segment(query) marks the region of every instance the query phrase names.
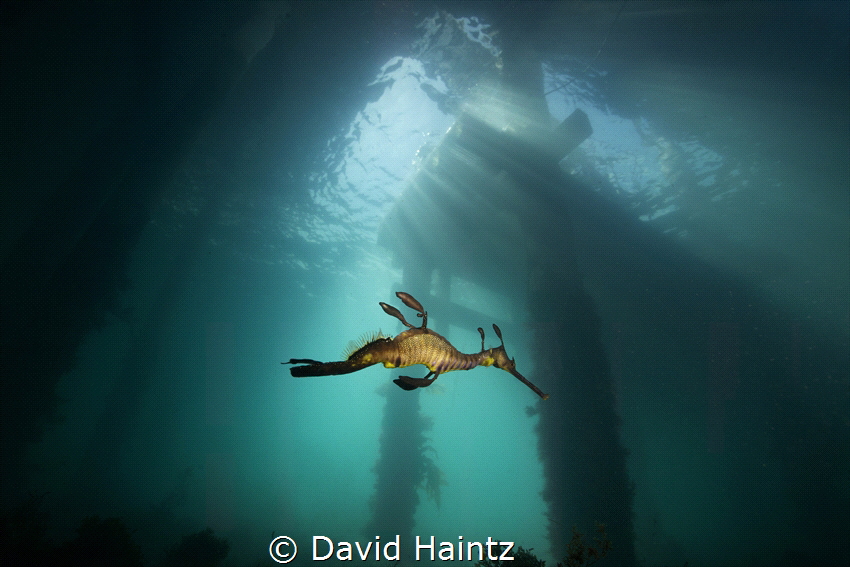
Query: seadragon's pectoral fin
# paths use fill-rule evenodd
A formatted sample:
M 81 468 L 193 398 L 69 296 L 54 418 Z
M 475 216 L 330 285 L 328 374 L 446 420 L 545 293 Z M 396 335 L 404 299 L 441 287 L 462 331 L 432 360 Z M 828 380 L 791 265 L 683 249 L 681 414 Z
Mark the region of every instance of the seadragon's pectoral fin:
M 392 381 L 407 392 L 421 387 L 426 387 L 431 385 L 436 380 L 440 373 L 429 372 L 424 378 L 415 378 L 407 376 L 400 376 L 396 379 Z M 432 374 L 434 378 L 429 378 Z
M 420 386 L 411 384 L 402 379 L 406 379 L 413 380 L 409 377 L 400 377 L 392 381 L 405 391 L 411 391 L 416 389 Z

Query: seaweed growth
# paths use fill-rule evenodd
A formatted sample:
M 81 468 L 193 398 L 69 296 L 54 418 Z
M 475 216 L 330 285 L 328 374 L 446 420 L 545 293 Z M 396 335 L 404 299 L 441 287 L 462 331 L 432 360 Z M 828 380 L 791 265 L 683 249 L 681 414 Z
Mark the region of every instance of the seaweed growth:
M 53 546 L 46 536 L 47 530 L 48 515 L 44 507 L 44 499 L 47 493 L 36 495 L 31 493 L 23 502 L 0 514 L 0 565 L 40 565 L 48 563 Z
M 180 543 L 172 546 L 168 551 L 163 565 L 169 567 L 175 567 L 187 565 L 193 565 L 211 567 L 217 567 L 227 556 L 229 552 L 229 543 L 225 538 L 215 536 L 211 527 L 206 529 L 183 537 Z
M 545 567 L 545 561 L 539 559 L 532 553 L 533 548 L 526 549 L 520 546 L 513 554 L 513 560 L 508 561 L 485 559 L 476 563 L 474 567 Z
M 364 529 L 364 533 L 393 537 L 398 534 L 403 539 L 413 539 L 414 515 L 420 500 L 418 488 L 422 483 L 424 471 L 427 467 L 423 458 L 423 450 L 428 440 L 423 433 L 430 425 L 429 420 L 421 415 L 418 396 L 405 395 L 401 390 L 387 388 L 381 392 L 387 399 L 382 422 L 382 432 L 379 439 L 380 455 L 373 470 L 376 476 L 375 491 L 371 499 L 372 519 Z
M 82 519 L 73 539 L 57 545 L 46 536 L 48 529 L 48 514 L 44 505 L 45 494 L 31 495 L 21 503 L 0 515 L 0 565 L 31 566 L 51 565 L 56 567 L 81 565 L 141 567 L 145 563 L 141 548 L 134 538 L 134 530 L 129 528 L 121 517 L 86 516 Z M 172 567 L 185 565 L 211 567 L 217 567 L 228 555 L 230 544 L 225 538 L 215 536 L 211 528 L 184 536 L 181 541 L 168 549 L 162 565 Z
M 567 545 L 566 556 L 557 565 L 557 567 L 590 567 L 606 556 L 613 546 L 606 533 L 606 528 L 604 524 L 597 522 L 596 527 L 597 535 L 593 540 L 593 546 L 585 543 L 583 535 L 573 525 L 571 542 Z M 508 561 L 486 559 L 476 563 L 474 567 L 545 567 L 545 561 L 539 559 L 532 553 L 533 548 L 526 549 L 520 546 L 514 553 L 512 560 Z
M 558 564 L 558 567 L 589 567 L 606 556 L 613 546 L 606 533 L 606 528 L 604 524 L 597 522 L 596 527 L 597 536 L 593 538 L 594 546 L 585 543 L 583 536 L 573 525 L 571 539 L 567 547 L 567 554 L 563 561 Z
M 32 494 L 20 504 L 0 516 L 0 565 L 52 565 L 60 567 L 66 565 L 122 565 L 130 567 L 143 565 L 143 556 L 140 548 L 122 519 L 117 517 L 101 518 L 97 515 L 82 518 L 75 538 L 57 546 L 47 538 L 48 524 L 48 514 L 44 506 L 45 493 L 37 496 Z
M 96 515 L 83 518 L 77 531 L 77 537 L 59 547 L 55 551 L 54 565 L 123 565 L 128 567 L 143 566 L 143 558 L 140 546 L 134 541 L 131 531 L 121 518 L 115 517 L 101 518 Z
M 422 446 L 422 478 L 420 486 L 425 492 L 430 500 L 434 501 L 438 509 L 441 507 L 441 487 L 448 484 L 442 471 L 435 463 L 436 451 L 429 445 Z M 425 452 L 432 452 L 434 457 L 428 456 Z
M 413 539 L 414 515 L 423 494 L 439 507 L 441 503 L 441 487 L 447 484 L 444 474 L 436 464 L 436 453 L 426 432 L 433 427 L 433 419 L 422 414 L 419 405 L 419 396 L 411 396 L 400 390 L 386 388 L 380 392 L 388 399 L 383 420 L 383 431 L 380 437 L 381 454 L 373 469 L 376 475 L 375 492 L 371 500 L 373 516 L 363 532 L 370 534 L 393 537 L 399 535 L 403 541 Z M 401 557 L 404 564 L 414 559 L 412 555 Z M 410 553 L 402 547 L 402 553 Z

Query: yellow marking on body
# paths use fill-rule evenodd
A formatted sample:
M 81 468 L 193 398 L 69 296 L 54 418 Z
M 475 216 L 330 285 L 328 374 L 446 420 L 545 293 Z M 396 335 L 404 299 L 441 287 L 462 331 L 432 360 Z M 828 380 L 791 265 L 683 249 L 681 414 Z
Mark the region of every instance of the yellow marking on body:
M 490 366 L 494 364 L 495 360 L 492 356 L 489 356 L 484 358 L 480 364 L 480 365 L 485 366 Z

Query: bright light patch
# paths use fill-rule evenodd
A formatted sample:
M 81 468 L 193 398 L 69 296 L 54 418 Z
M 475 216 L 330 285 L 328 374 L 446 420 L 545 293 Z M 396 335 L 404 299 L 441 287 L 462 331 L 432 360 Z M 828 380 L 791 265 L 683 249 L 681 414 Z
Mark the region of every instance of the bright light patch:
M 740 168 L 729 168 L 725 156 L 692 138 L 675 140 L 661 133 L 659 128 L 645 117 L 625 118 L 615 113 L 603 102 L 604 98 L 593 86 L 593 78 L 602 74 L 583 67 L 582 78 L 555 69 L 553 65 L 544 65 L 544 78 L 550 112 L 560 122 L 577 107 L 588 114 L 595 133 L 576 152 L 564 161 L 570 172 L 580 177 L 589 170 L 594 174 L 586 177 L 589 184 L 609 198 L 636 212 L 640 221 L 651 222 L 666 216 L 664 233 L 686 234 L 687 231 L 672 230 L 671 223 L 685 223 L 684 215 L 692 214 L 684 206 L 693 207 L 695 203 L 705 206 L 725 200 L 750 185 L 750 176 L 743 175 Z M 608 182 L 603 185 L 598 184 L 599 175 Z M 757 175 L 758 169 L 750 173 Z
M 301 234 L 308 241 L 346 241 L 357 240 L 374 242 L 381 222 L 415 170 L 414 156 L 427 144 L 436 144 L 455 118 L 444 114 L 426 92 L 446 93 L 447 88 L 440 79 L 428 77 L 421 62 L 410 58 L 394 57 L 385 64 L 371 85 L 383 85 L 383 91 L 378 100 L 368 103 L 354 118 L 345 134 L 329 141 L 325 163 L 327 168 L 313 176 L 312 201 L 325 213 L 315 217 L 308 234 Z

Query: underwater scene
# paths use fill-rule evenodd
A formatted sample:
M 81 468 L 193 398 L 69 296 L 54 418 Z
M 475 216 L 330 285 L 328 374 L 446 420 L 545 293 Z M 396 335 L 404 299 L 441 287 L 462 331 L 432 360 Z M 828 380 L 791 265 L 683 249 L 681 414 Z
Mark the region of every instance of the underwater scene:
M 0 5 L 1 180 L 0 565 L 230 566 L 316 565 L 521 567 L 654 566 L 850 566 L 850 188 L 850 2 L 470 1 L 4 2 Z

